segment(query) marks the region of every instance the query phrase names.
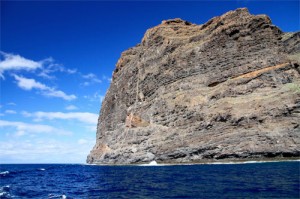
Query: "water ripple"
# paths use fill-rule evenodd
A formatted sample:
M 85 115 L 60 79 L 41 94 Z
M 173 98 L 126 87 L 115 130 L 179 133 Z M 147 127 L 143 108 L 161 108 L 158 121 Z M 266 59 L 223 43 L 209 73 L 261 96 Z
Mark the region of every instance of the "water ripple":
M 276 162 L 278 163 L 240 164 L 227 164 L 176 166 L 149 167 L 129 166 L 114 166 L 62 165 L 1 165 L 0 182 L 0 198 L 77 198 L 184 198 L 274 198 L 300 198 L 299 180 L 300 162 Z

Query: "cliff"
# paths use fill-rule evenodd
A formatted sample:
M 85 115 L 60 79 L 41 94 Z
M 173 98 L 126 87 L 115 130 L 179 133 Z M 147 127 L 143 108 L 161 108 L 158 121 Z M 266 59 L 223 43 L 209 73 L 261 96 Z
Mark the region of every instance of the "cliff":
M 300 69 L 299 65 L 300 47 L 299 33 L 284 33 L 277 27 L 272 24 L 268 16 L 264 15 L 250 15 L 247 9 L 241 8 L 212 19 L 202 25 L 196 25 L 180 19 L 173 19 L 164 21 L 159 25 L 147 30 L 140 44 L 123 52 L 113 73 L 113 79 L 102 104 L 97 129 L 96 144 L 87 158 L 87 163 L 106 164 L 126 164 L 148 162 L 153 160 L 164 163 L 195 162 L 211 160 L 265 158 L 284 157 L 300 157 Z

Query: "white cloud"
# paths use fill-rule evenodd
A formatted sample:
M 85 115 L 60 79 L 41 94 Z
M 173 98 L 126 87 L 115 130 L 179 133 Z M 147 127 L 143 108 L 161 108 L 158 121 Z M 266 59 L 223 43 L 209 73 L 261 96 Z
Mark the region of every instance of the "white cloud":
M 95 125 L 87 125 L 89 126 L 85 126 L 86 130 L 94 133 L 97 131 L 97 126 Z
M 38 73 L 38 76 L 48 79 L 54 79 L 55 77 L 56 76 L 51 76 L 50 74 L 58 71 L 62 72 L 64 71 L 64 67 L 60 64 L 56 63 L 55 62 L 53 58 L 49 58 L 47 59 L 43 62 L 43 66 L 42 70 Z
M 22 77 L 17 75 L 13 75 L 13 77 L 17 80 L 17 84 L 21 89 L 28 90 L 36 89 L 42 91 L 43 96 L 47 96 L 61 98 L 68 101 L 73 100 L 77 98 L 75 95 L 68 95 L 63 92 L 64 91 L 57 90 L 53 88 L 46 86 L 46 85 L 36 81 L 35 79 L 31 79 Z
M 42 93 L 46 96 L 61 98 L 68 101 L 73 100 L 77 98 L 76 96 L 72 94 L 73 95 L 68 95 L 66 94 L 62 91 L 56 90 L 52 88 L 47 89 L 45 92 Z
M 40 121 L 44 119 L 55 120 L 53 119 L 70 120 L 75 120 L 79 121 L 83 123 L 96 125 L 97 124 L 98 116 L 97 114 L 86 112 L 70 112 L 66 113 L 62 112 L 35 112 L 33 113 L 23 112 L 23 115 L 29 117 L 33 117 L 36 121 Z
M 65 69 L 65 71 L 69 74 L 73 74 L 77 73 L 77 69 Z
M 84 86 L 88 86 L 92 83 L 88 82 L 85 82 L 81 84 Z
M 108 81 L 110 84 L 112 80 L 113 79 L 108 77 L 104 75 L 103 74 L 102 79 Z
M 55 79 L 56 77 L 52 75 L 48 75 L 50 74 L 45 70 L 41 71 L 38 75 L 39 77 L 43 77 L 45 79 Z
M 22 111 L 21 114 L 26 117 L 30 117 L 32 115 L 30 113 L 26 111 Z
M 86 81 L 81 85 L 86 86 L 87 86 L 93 83 L 102 83 L 102 79 L 101 81 L 95 74 L 91 73 L 90 73 L 86 75 L 82 75 L 82 78 L 89 80 L 87 81 Z
M 104 98 L 105 97 L 97 92 L 96 92 L 92 95 L 86 95 L 83 97 L 91 102 L 97 102 L 101 103 L 103 100 Z
M 88 143 L 88 140 L 84 139 L 79 139 L 78 142 L 78 144 L 83 145 Z
M 17 75 L 13 75 L 14 77 L 17 81 L 18 86 L 23 89 L 26 90 L 30 90 L 34 89 L 45 90 L 48 88 L 47 86 L 34 80 L 35 79 L 30 79 L 22 77 Z
M 38 76 L 40 76 L 47 79 L 55 79 L 56 77 L 52 75 L 51 74 L 55 72 L 63 72 L 69 74 L 73 74 L 77 73 L 77 69 L 70 69 L 66 68 L 61 64 L 55 63 L 54 59 L 51 58 L 46 61 L 44 62 L 42 70 L 39 72 Z
M 16 111 L 14 110 L 6 110 L 5 113 L 8 114 L 16 114 Z
M 14 106 L 16 106 L 16 103 L 12 102 L 8 102 L 10 103 L 7 103 L 7 105 Z
M 26 70 L 28 71 L 35 70 L 42 67 L 43 61 L 35 61 L 19 56 L 21 55 L 16 55 L 7 53 L 0 51 L 1 58 L 0 63 L 0 76 L 3 80 L 4 78 L 3 74 L 5 71 L 18 70 Z
M 77 110 L 79 108 L 73 105 L 70 105 L 64 108 L 67 110 Z
M 15 72 L 20 71 L 35 71 L 38 76 L 48 79 L 54 79 L 55 77 L 56 76 L 50 74 L 58 71 L 59 72 L 64 72 L 69 74 L 73 74 L 77 73 L 77 69 L 69 69 L 65 68 L 62 64 L 56 63 L 54 59 L 51 57 L 38 61 L 33 61 L 35 60 L 28 59 L 16 54 L 8 53 L 1 51 L 0 52 L 0 78 L 4 79 L 4 74 L 7 70 L 7 72 L 11 71 Z
M 54 127 L 47 125 L 37 124 L 23 123 L 25 122 L 10 121 L 0 120 L 0 128 L 7 127 L 12 127 L 16 129 L 15 136 L 21 136 L 26 134 L 39 133 L 52 133 L 62 135 L 69 135 L 73 134 L 69 131 L 67 131 L 60 129 L 58 129 Z
M 88 79 L 97 79 L 99 80 L 97 80 L 95 81 L 100 81 L 100 82 L 102 81 L 98 79 L 97 76 L 95 74 L 91 73 L 90 73 L 86 75 L 82 75 L 83 78 Z
M 68 142 L 63 141 L 59 140 L 47 139 L 18 139 L 0 140 L 0 162 L 3 163 L 85 163 L 86 157 L 89 152 L 92 148 L 95 143 L 95 140 L 85 139 L 81 139 Z

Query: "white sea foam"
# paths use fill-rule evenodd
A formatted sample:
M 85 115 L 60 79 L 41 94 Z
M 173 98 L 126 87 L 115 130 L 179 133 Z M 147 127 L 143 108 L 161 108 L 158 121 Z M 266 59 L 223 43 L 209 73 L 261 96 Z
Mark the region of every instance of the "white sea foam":
M 228 164 L 239 164 L 254 163 L 258 163 L 260 162 L 250 161 L 248 162 L 214 162 L 204 163 L 202 164 L 206 164 L 211 165 L 209 164 L 213 165 L 217 165 Z
M 1 191 L 0 194 L 0 198 L 11 198 L 11 196 L 8 192 L 4 191 Z
M 48 196 L 49 199 L 59 198 L 63 199 L 67 199 L 67 196 L 63 194 L 64 195 L 60 195 L 50 194 Z
M 10 191 L 10 187 L 11 186 L 7 185 L 0 188 L 0 198 L 12 198 L 12 197 L 9 192 Z
M 3 171 L 5 172 L 0 172 L 0 175 L 3 175 L 4 176 L 9 174 L 9 171 Z
M 249 164 L 262 163 L 279 162 L 285 162 L 300 161 L 300 159 L 295 159 L 297 160 L 276 160 L 258 161 L 243 161 L 237 162 L 237 161 L 219 162 L 212 162 L 194 163 L 187 163 L 189 164 L 183 163 L 165 164 L 159 164 L 151 163 L 151 162 L 147 164 L 141 164 L 137 166 L 175 166 L 179 165 L 183 166 L 200 165 L 215 165 L 232 164 Z
M 204 163 L 205 164 L 248 164 L 263 163 L 278 162 L 294 161 L 300 161 L 300 159 L 298 160 L 270 160 L 264 161 L 266 160 L 258 161 L 249 161 L 233 162 L 218 162 Z
M 82 165 L 93 166 L 97 166 L 101 164 L 91 163 L 86 163 Z
M 141 164 L 137 166 L 170 166 L 167 164 L 159 164 L 155 161 L 151 161 L 150 163 L 146 164 Z
M 300 161 L 300 159 L 297 159 L 293 160 L 271 160 L 263 161 L 265 160 L 259 161 L 232 161 L 224 162 L 226 161 L 215 162 L 211 162 L 193 163 L 171 163 L 159 164 L 155 161 L 151 161 L 151 162 L 147 164 L 143 164 L 131 165 L 129 166 L 179 166 L 177 165 L 183 166 L 200 165 L 209 165 L 234 164 L 244 164 L 261 163 L 278 162 L 287 162 Z M 88 164 L 86 165 L 93 166 L 126 166 L 126 164 L 122 165 L 118 165 L 100 164 Z
M 37 170 L 41 171 L 45 171 L 47 169 L 41 168 Z
M 158 166 L 157 162 L 155 161 L 151 161 L 151 162 L 147 164 L 142 164 L 138 166 Z
M 9 191 L 10 190 L 10 186 L 8 185 L 4 186 L 0 189 L 3 191 Z
M 152 161 L 148 164 L 153 166 L 155 165 L 158 165 L 156 161 Z

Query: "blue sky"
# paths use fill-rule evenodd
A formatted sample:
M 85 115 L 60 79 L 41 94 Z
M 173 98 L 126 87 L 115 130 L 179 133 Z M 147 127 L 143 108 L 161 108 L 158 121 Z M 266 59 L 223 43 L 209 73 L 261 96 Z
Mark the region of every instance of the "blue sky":
M 162 20 L 173 18 L 181 18 L 197 24 L 203 24 L 211 18 L 240 7 L 247 7 L 252 14 L 268 14 L 275 25 L 279 26 L 284 31 L 299 31 L 299 1 L 253 1 L 249 0 L 227 1 L 206 1 L 193 2 L 149 2 L 135 1 L 131 2 L 75 1 L 1 1 L 1 31 L 0 66 L 0 163 L 84 163 L 87 155 L 95 143 L 95 138 L 97 119 L 102 100 L 109 85 L 112 72 L 121 52 L 139 43 L 147 29 L 160 24 Z

